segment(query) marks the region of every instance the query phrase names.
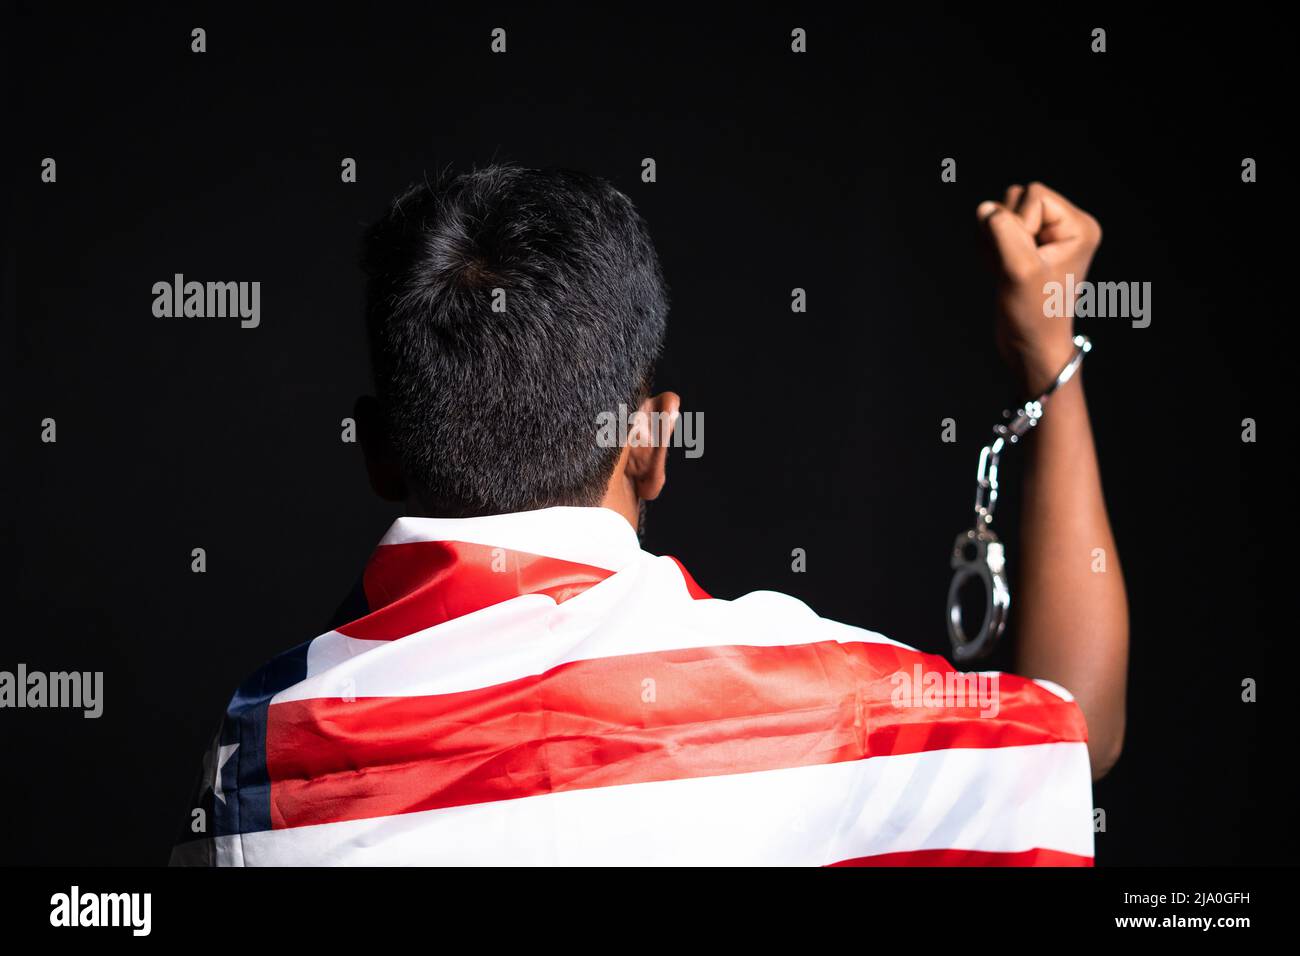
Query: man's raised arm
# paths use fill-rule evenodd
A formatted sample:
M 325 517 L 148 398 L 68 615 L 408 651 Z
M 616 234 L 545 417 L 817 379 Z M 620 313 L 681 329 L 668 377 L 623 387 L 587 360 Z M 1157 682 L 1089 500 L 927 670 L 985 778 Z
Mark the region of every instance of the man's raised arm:
M 1104 776 L 1119 756 L 1123 744 L 1128 646 L 1128 611 L 1123 577 L 1108 519 L 1084 394 L 1082 370 L 1051 397 L 1031 438 L 1024 443 L 1028 464 L 1024 490 L 1019 567 L 1017 673 L 1060 683 L 1074 695 L 1087 721 L 1089 754 L 1094 780 Z M 999 273 L 999 348 L 1018 374 L 1027 398 L 1041 394 L 1073 354 L 1073 301 L 1065 302 L 1065 317 L 1047 315 L 1045 284 L 1053 281 L 1071 289 L 1084 279 L 1102 232 L 1095 219 L 1038 182 L 1009 188 L 1003 203 L 984 202 L 977 211 L 994 251 Z

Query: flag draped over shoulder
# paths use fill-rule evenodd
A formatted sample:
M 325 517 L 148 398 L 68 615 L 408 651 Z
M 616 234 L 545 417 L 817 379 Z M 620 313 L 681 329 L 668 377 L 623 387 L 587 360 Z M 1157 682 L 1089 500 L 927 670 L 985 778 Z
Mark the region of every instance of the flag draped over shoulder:
M 1091 774 L 1082 713 L 1063 688 L 1006 674 L 960 674 L 945 661 L 871 632 L 820 618 L 797 599 L 762 590 L 733 601 L 710 599 L 674 559 L 646 554 L 622 517 L 602 508 L 555 508 L 517 514 L 465 519 L 398 519 L 370 558 L 363 580 L 364 603 L 346 623 L 272 660 L 235 692 L 205 764 L 203 781 L 172 862 L 225 865 L 1092 865 Z

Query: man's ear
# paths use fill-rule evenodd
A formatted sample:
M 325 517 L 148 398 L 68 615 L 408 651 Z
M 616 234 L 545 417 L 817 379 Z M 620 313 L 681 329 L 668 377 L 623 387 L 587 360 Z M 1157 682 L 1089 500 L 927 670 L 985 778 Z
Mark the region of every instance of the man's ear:
M 646 399 L 640 407 L 628 441 L 627 457 L 624 473 L 631 482 L 637 498 L 648 501 L 658 497 L 666 481 L 666 459 L 673 431 L 680 415 L 680 397 L 674 392 L 664 392 Z
M 390 443 L 384 419 L 377 399 L 372 396 L 367 395 L 357 398 L 354 407 L 354 415 L 372 489 L 382 499 L 392 502 L 403 502 L 407 497 L 407 489 L 398 458 Z

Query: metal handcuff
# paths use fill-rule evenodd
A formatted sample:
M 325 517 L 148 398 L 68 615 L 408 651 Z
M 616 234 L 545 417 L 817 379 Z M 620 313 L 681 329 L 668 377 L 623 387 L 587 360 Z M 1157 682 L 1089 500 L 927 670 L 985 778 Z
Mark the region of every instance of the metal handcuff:
M 1010 592 L 1006 577 L 1004 547 L 991 528 L 998 492 L 998 468 L 1001 453 L 1037 425 L 1047 399 L 1074 375 L 1092 346 L 1087 336 L 1077 335 L 1073 338 L 1075 352 L 1055 379 L 1038 398 L 1027 402 L 1014 412 L 1003 411 L 1005 421 L 994 426 L 995 439 L 981 449 L 977 473 L 974 527 L 957 535 L 950 562 L 954 571 L 948 591 L 948 629 L 955 661 L 969 661 L 985 657 L 990 653 L 1003 632 L 1010 603 Z M 964 629 L 959 593 L 961 586 L 972 577 L 980 577 L 986 594 L 985 611 L 980 631 L 973 637 L 968 637 Z

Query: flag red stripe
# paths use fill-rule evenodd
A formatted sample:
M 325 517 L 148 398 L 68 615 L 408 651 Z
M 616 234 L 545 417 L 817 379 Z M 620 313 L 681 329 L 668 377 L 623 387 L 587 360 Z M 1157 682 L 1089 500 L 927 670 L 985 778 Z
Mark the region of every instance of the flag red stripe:
M 577 789 L 813 765 L 950 748 L 990 748 L 1087 739 L 1079 708 L 1024 678 L 1000 674 L 997 717 L 980 717 L 980 705 L 895 707 L 896 674 L 952 671 L 942 658 L 889 644 L 822 642 L 778 647 L 718 646 L 584 660 L 561 665 L 543 674 L 483 688 L 435 696 L 294 700 L 269 706 L 267 749 L 273 827 L 281 828 L 458 806 Z
M 1036 848 L 1025 851 L 1007 852 L 954 849 L 919 850 L 876 855 L 842 861 L 829 865 L 834 867 L 1090 867 L 1094 865 L 1093 857 L 1044 848 Z
M 508 549 L 455 541 L 425 541 L 380 546 L 371 557 L 363 577 L 363 586 L 369 606 L 377 610 L 337 629 L 346 636 L 372 640 L 393 640 L 525 594 L 545 594 L 560 604 L 613 575 L 609 570 Z

